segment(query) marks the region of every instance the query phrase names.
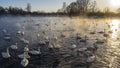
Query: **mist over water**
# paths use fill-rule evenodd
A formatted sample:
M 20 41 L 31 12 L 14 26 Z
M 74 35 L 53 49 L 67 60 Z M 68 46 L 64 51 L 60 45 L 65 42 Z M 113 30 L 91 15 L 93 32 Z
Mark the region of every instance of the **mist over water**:
M 5 49 L 16 42 L 20 43 L 19 44 L 18 46 L 20 51 L 22 48 L 23 50 L 24 44 L 20 42 L 19 37 L 25 38 L 26 39 L 30 41 L 29 48 L 30 46 L 30 49 L 37 47 L 37 45 L 38 41 L 43 39 L 46 36 L 50 37 L 48 38 L 59 37 L 58 42 L 62 47 L 63 45 L 62 50 L 66 49 L 67 51 L 67 46 L 68 48 L 71 44 L 69 39 L 74 36 L 76 36 L 76 34 L 80 34 L 81 37 L 83 37 L 86 35 L 89 40 L 88 40 L 86 45 L 82 43 L 78 43 L 80 44 L 76 46 L 78 47 L 91 46 L 92 46 L 94 42 L 96 42 L 95 38 L 96 39 L 105 40 L 105 42 L 104 44 L 100 44 L 98 45 L 98 49 L 96 52 L 97 59 L 95 60 L 100 61 L 95 63 L 93 63 L 97 65 L 92 65 L 93 67 L 97 66 L 95 67 L 99 66 L 99 63 L 99 62 L 105 62 L 100 64 L 100 65 L 104 67 L 104 66 L 108 67 L 111 63 L 112 64 L 114 68 L 114 65 L 120 66 L 118 64 L 114 64 L 113 62 L 118 63 L 117 59 L 119 59 L 120 53 L 119 47 L 120 49 L 120 33 L 119 35 L 120 31 L 120 19 L 108 19 L 110 18 L 102 19 L 94 19 L 84 18 L 80 18 L 58 17 L 44 17 L 40 16 L 36 17 L 28 16 L 25 17 L 21 16 L 16 16 L 14 17 L 10 16 L 6 17 L 0 17 L 0 49 Z M 6 29 L 8 33 L 9 33 L 12 38 L 12 40 L 10 41 L 5 41 L 3 38 L 4 35 L 2 31 L 5 29 Z M 19 30 L 26 32 L 24 36 L 17 36 L 16 32 Z M 104 37 L 102 33 L 101 35 L 100 32 L 103 31 L 107 34 L 109 34 L 109 37 Z M 65 36 L 65 38 L 61 38 L 61 34 L 64 34 Z M 40 38 L 37 38 L 37 34 L 40 34 Z M 95 32 L 95 34 L 90 34 L 90 32 Z M 62 43 L 59 41 L 63 41 L 67 43 Z M 75 40 L 72 41 L 75 43 Z M 114 60 L 111 60 L 112 59 Z

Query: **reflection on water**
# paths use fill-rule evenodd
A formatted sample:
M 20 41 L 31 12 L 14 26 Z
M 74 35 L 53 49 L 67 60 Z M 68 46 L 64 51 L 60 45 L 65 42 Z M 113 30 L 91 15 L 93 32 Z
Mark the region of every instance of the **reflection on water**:
M 120 51 L 118 47 L 120 42 L 119 43 L 119 39 L 116 41 L 113 40 L 119 38 L 119 30 L 120 20 L 106 19 L 78 19 L 63 17 L 2 17 L 4 18 L 0 18 L 0 37 L 0 45 L 1 49 L 3 47 L 8 47 L 10 45 L 14 43 L 19 39 L 17 37 L 16 39 L 16 34 L 17 30 L 20 30 L 25 32 L 25 36 L 21 36 L 30 41 L 30 47 L 34 47 L 36 42 L 38 42 L 37 35 L 38 34 L 40 34 L 40 38 L 38 39 L 43 39 L 41 38 L 46 36 L 50 37 L 57 36 L 59 39 L 60 42 L 61 40 L 66 43 L 64 44 L 61 43 L 59 44 L 65 46 L 63 47 L 69 46 L 71 41 L 68 42 L 70 36 L 75 36 L 76 33 L 79 33 L 82 38 L 86 35 L 87 35 L 88 39 L 91 39 L 87 41 L 87 46 L 92 46 L 95 41 L 96 43 L 96 39 L 103 39 L 110 40 L 106 43 L 101 45 L 98 45 L 99 48 L 96 53 L 97 57 L 97 60 L 100 60 L 96 62 L 96 64 L 97 65 L 101 64 L 101 66 L 107 66 L 111 63 L 110 59 L 115 55 L 112 54 L 116 54 L 120 56 Z M 9 41 L 9 45 L 3 40 L 3 37 L 2 30 L 5 29 L 11 34 L 13 40 L 10 43 Z M 103 34 L 102 34 L 98 32 L 103 32 L 104 34 L 104 28 L 105 30 L 106 28 L 105 33 L 109 34 L 110 37 L 104 37 Z M 65 35 L 65 38 L 60 38 L 60 37 L 62 34 Z M 84 46 L 85 45 L 80 43 L 78 47 L 80 46 Z M 111 34 L 107 32 L 110 30 L 113 32 Z M 90 32 L 95 32 L 95 34 L 90 34 Z M 22 47 L 21 50 L 24 46 L 22 45 L 18 47 Z M 116 60 L 118 57 L 115 57 L 115 61 Z M 95 68 L 99 68 L 99 67 L 92 67 Z M 108 27 L 109 25 L 110 27 L 110 28 Z M 113 60 L 112 60 L 112 61 L 116 62 Z M 97 63 L 97 62 L 101 62 L 99 63 Z M 93 39 L 95 40 L 90 40 Z M 66 50 L 65 48 L 64 50 Z M 113 47 L 115 48 L 112 48 Z
M 112 38 L 117 38 L 118 36 L 119 24 L 120 26 L 120 20 L 112 20 L 111 24 L 110 22 L 111 29 L 113 33 L 112 34 Z

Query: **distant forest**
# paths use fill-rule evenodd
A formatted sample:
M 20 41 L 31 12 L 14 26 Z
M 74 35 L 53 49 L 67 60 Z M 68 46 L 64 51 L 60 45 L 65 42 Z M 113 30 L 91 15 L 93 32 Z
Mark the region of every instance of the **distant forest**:
M 68 5 L 66 5 L 66 2 L 63 2 L 63 7 L 56 12 L 52 12 L 48 13 L 43 11 L 32 11 L 31 13 L 31 9 L 32 7 L 30 3 L 27 4 L 26 9 L 15 7 L 10 6 L 6 8 L 7 7 L 4 7 L 0 6 L 0 15 L 6 14 L 19 15 L 29 15 L 27 14 L 32 15 L 59 15 L 74 16 L 94 16 L 105 17 L 109 16 L 107 17 L 112 16 L 120 16 L 120 9 L 119 7 L 116 11 L 116 13 L 112 12 L 109 7 L 105 7 L 104 9 L 100 10 L 97 6 L 97 2 L 96 1 L 86 0 L 76 0 L 76 1 L 71 3 Z

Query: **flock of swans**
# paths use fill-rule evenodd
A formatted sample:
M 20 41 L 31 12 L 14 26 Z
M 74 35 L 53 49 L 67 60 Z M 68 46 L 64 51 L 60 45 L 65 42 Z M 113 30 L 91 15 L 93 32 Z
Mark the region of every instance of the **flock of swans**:
M 84 53 L 87 57 L 86 60 L 87 63 L 91 63 L 95 61 L 96 59 L 96 57 L 94 53 L 97 49 L 97 47 L 98 49 L 97 44 L 101 44 L 104 43 L 104 40 L 96 39 L 95 38 L 96 42 L 92 45 L 94 46 L 88 47 L 84 47 L 78 48 L 77 45 L 78 47 L 77 43 L 72 44 L 74 43 L 72 43 L 70 47 L 71 50 L 74 51 L 76 50 L 77 55 L 80 56 L 80 54 Z M 31 58 L 32 57 L 28 54 L 37 55 L 41 55 L 41 46 L 37 47 L 39 48 L 35 50 L 33 49 L 34 50 L 30 50 L 28 44 L 29 46 L 30 42 L 24 38 L 19 38 L 20 41 L 24 43 L 24 45 L 25 45 L 23 50 L 23 54 L 18 55 L 19 58 L 23 60 L 21 60 L 21 64 L 24 68 L 25 67 L 29 64 L 29 60 L 27 60 Z M 48 48 L 51 49 L 60 49 L 62 46 L 56 43 L 59 38 L 58 37 L 54 37 L 54 43 L 52 44 L 50 44 L 51 40 L 52 39 L 46 36 L 44 40 L 41 40 L 37 43 L 40 45 L 46 45 L 46 43 L 49 43 Z M 9 49 L 16 50 L 18 49 L 18 45 L 20 45 L 16 42 L 13 46 L 12 44 L 11 46 L 6 48 L 6 52 L 3 52 L 1 53 L 2 57 L 6 59 L 11 57 Z M 86 46 L 86 44 L 88 39 L 86 34 L 84 38 L 83 38 L 78 34 L 76 34 L 75 39 L 79 42 L 85 43 Z M 9 40 L 11 39 L 10 34 L 7 32 L 8 31 L 4 29 L 3 31 L 4 37 L 5 40 Z M 16 33 L 16 34 L 24 36 L 22 35 L 25 35 L 25 32 L 21 31 L 18 30 Z M 106 33 L 105 32 L 105 28 L 104 31 L 98 32 L 99 33 L 103 34 L 104 37 L 106 37 L 110 36 Z M 89 33 L 91 34 L 95 34 L 95 31 L 91 32 Z M 35 35 L 39 38 L 40 36 L 40 34 Z M 65 35 L 61 35 L 61 37 L 65 37 Z M 36 25 L 39 26 L 39 24 Z

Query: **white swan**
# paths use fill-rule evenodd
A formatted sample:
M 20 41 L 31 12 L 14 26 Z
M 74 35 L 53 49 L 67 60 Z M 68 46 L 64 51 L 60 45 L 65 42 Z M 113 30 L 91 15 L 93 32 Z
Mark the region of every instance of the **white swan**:
M 29 52 L 29 49 L 27 44 L 24 48 L 24 52 Z
M 50 49 L 54 48 L 54 46 L 50 44 L 49 44 L 48 48 L 50 48 Z
M 29 41 L 24 39 L 25 38 L 20 38 L 20 42 L 21 41 L 26 44 L 29 44 Z
M 100 44 L 104 43 L 104 40 L 100 39 L 95 39 L 97 40 L 96 43 Z
M 73 49 L 75 49 L 77 47 L 74 43 L 71 47 Z
M 38 39 L 40 36 L 40 34 L 37 34 Z
M 21 64 L 24 68 L 25 67 L 29 64 L 29 61 L 25 55 L 24 53 L 23 60 L 22 59 Z
M 33 55 L 37 55 L 41 54 L 40 49 L 39 47 L 38 50 L 32 50 L 28 52 Z
M 29 60 L 26 58 L 25 58 L 21 61 L 21 65 L 24 67 L 25 67 L 29 64 Z
M 10 40 L 11 38 L 12 37 L 7 36 L 3 38 L 6 40 Z
M 25 35 L 25 32 L 23 31 L 22 30 L 21 35 Z
M 14 50 L 18 49 L 18 44 L 16 43 L 15 45 L 11 45 L 10 48 Z
M 29 54 L 27 53 L 29 52 L 25 52 L 22 54 L 18 55 L 18 57 L 23 59 L 24 58 L 30 58 Z
M 88 49 L 85 47 L 83 48 L 79 48 L 78 51 L 80 52 L 82 52 Z
M 7 48 L 7 52 L 3 52 L 1 53 L 3 58 L 10 58 L 11 57 L 9 53 L 9 48 Z
M 7 33 L 7 30 L 5 29 L 2 30 L 3 33 Z
M 21 34 L 21 33 L 20 29 L 18 32 L 17 30 L 17 34 Z
M 39 42 L 40 45 L 45 45 L 47 43 L 45 41 L 41 40 Z
M 58 49 L 62 47 L 58 44 L 53 46 Z
M 86 59 L 86 62 L 90 63 L 95 61 L 95 57 L 96 58 L 94 55 L 89 57 Z
M 22 35 L 26 34 L 24 33 L 26 32 L 18 30 L 17 33 L 17 34 Z

